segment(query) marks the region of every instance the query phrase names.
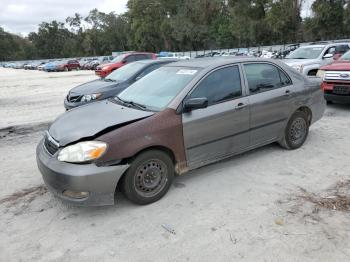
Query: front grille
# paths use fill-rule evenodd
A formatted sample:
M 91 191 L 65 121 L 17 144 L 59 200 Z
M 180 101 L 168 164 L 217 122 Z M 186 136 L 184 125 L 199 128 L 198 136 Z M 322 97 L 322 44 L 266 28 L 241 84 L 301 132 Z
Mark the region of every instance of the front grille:
M 335 94 L 344 95 L 349 95 L 350 93 L 350 86 L 344 86 L 338 85 L 340 86 L 336 85 L 338 86 L 335 85 L 333 89 L 333 93 Z
M 53 155 L 57 152 L 59 147 L 53 142 L 53 137 L 52 139 L 48 133 L 47 133 L 45 137 L 44 144 L 45 147 L 48 152 L 52 155 Z
M 346 81 L 350 81 L 350 71 L 326 71 L 325 74 L 325 80 L 335 80 Z

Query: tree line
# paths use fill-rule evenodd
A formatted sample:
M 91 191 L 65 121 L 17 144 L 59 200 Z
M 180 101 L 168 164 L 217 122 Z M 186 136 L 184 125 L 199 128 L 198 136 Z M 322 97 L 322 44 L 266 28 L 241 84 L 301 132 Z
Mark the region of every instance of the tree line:
M 179 0 L 175 1 L 167 0 L 129 0 L 127 4 L 127 12 L 123 14 L 105 13 L 93 8 L 86 17 L 76 13 L 62 21 L 42 22 L 39 26 L 38 31 L 29 33 L 26 38 L 6 32 L 0 26 L 0 61 L 26 59 L 70 57 L 108 55 L 113 51 L 134 50 L 157 52 L 164 50 L 175 51 L 197 50 L 255 46 L 292 43 L 345 38 L 350 38 L 350 0 L 314 0 L 309 17 L 301 18 L 301 12 L 304 0 Z

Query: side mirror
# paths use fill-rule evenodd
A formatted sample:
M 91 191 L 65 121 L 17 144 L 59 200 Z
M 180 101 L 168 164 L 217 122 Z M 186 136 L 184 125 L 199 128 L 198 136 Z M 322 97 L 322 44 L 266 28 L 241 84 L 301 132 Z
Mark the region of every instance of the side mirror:
M 329 53 L 325 55 L 324 54 L 323 59 L 325 59 L 332 58 L 334 55 L 330 53 Z
M 122 64 L 125 64 L 127 61 L 126 60 L 122 60 Z
M 201 97 L 203 98 L 191 98 L 184 101 L 184 107 L 183 105 L 184 112 L 189 112 L 193 110 L 193 109 L 197 109 L 206 108 L 208 105 L 208 99 L 205 97 Z

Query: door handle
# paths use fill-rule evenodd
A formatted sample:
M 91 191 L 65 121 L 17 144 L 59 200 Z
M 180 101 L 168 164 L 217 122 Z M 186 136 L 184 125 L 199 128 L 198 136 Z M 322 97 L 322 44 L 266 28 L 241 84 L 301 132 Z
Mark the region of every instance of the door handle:
M 290 96 L 291 95 L 291 91 L 290 90 L 286 90 L 284 96 Z
M 243 103 L 240 103 L 234 108 L 238 110 L 245 108 L 247 105 Z

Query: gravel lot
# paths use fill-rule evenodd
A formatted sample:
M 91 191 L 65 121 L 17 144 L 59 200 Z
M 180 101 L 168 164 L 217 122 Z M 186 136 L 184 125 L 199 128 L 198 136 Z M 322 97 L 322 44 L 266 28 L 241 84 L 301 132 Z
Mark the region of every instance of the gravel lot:
M 137 206 L 130 203 L 122 195 L 117 195 L 117 204 L 111 207 L 89 208 L 71 207 L 63 204 L 46 191 L 35 161 L 35 148 L 49 122 L 53 121 L 59 114 L 64 112 L 63 100 L 68 90 L 76 85 L 96 78 L 91 71 L 82 71 L 51 73 L 0 68 L 0 168 L 0 261 L 191 261 L 349 261 L 350 255 L 350 214 L 349 210 L 350 182 L 350 105 L 329 105 L 323 119 L 311 127 L 309 138 L 300 150 L 287 151 L 274 144 L 195 171 L 177 178 L 167 195 L 159 202 L 146 206 Z

